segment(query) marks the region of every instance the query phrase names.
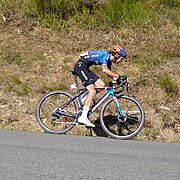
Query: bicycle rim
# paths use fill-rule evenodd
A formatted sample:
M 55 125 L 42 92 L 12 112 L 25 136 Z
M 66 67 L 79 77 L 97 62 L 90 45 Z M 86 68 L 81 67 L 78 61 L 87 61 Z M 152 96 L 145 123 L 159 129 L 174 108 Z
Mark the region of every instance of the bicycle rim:
M 130 139 L 137 135 L 141 130 L 143 127 L 145 119 L 145 115 L 144 110 L 142 106 L 139 101 L 138 102 L 135 98 L 123 95 L 122 95 L 118 97 L 117 98 L 123 114 L 124 120 L 120 118 L 118 111 L 118 110 L 114 101 L 113 98 L 109 99 L 103 106 L 100 115 L 100 122 L 103 129 L 110 137 L 118 139 Z
M 62 91 L 53 91 L 49 93 L 42 97 L 38 104 L 36 108 L 36 117 L 39 124 L 42 128 L 43 129 L 47 132 L 55 134 L 63 134 L 67 132 L 73 128 L 75 126 L 76 122 L 75 118 L 69 117 L 65 115 L 60 115 L 60 117 L 57 117 L 53 116 L 53 112 L 55 108 L 59 108 L 69 100 L 73 98 L 74 97 L 70 94 L 66 92 Z M 77 114 L 78 108 L 77 102 L 75 100 L 71 102 L 64 107 L 62 109 L 63 112 L 68 114 L 75 115 Z

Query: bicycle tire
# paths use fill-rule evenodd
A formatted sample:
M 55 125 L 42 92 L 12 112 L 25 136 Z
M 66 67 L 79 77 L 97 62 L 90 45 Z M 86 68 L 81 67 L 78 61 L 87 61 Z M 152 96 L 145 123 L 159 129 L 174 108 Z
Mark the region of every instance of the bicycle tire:
M 108 135 L 113 138 L 123 140 L 131 139 L 139 133 L 143 127 L 145 120 L 145 114 L 144 109 L 140 102 L 136 99 L 133 97 L 128 96 L 124 95 L 121 95 L 117 97 L 118 101 L 122 110 L 125 120 L 124 122 L 120 121 L 118 111 L 113 98 L 108 99 L 104 104 L 102 107 L 100 114 L 100 123 L 103 129 L 106 133 Z M 130 127 L 131 128 L 133 129 L 131 131 Z M 133 108 L 132 110 L 129 108 Z
M 59 107 L 63 104 L 60 103 L 64 103 L 73 98 L 73 97 L 74 96 L 67 92 L 59 90 L 55 90 L 57 91 L 52 91 L 44 95 L 40 100 L 37 105 L 36 110 L 36 117 L 37 121 L 43 130 L 44 130 L 49 133 L 56 134 L 63 134 L 69 131 L 74 127 L 76 123 L 76 119 L 68 117 L 64 115 L 62 115 L 58 118 L 53 116 L 53 111 L 54 109 Z M 76 114 L 78 111 L 78 105 L 76 100 L 74 100 L 68 105 L 64 107 L 66 112 L 70 112 L 71 110 L 71 113 Z

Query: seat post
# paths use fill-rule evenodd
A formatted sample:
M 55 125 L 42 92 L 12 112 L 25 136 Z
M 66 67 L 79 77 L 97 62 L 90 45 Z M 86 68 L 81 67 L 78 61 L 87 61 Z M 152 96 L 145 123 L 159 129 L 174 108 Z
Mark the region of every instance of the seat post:
M 72 75 L 74 76 L 74 80 L 77 87 L 77 94 L 79 94 L 80 93 L 78 84 L 77 75 Z
M 80 92 L 77 78 L 78 77 L 75 71 L 73 70 L 70 71 L 74 78 L 75 85 L 76 87 L 76 91 L 78 95 Z

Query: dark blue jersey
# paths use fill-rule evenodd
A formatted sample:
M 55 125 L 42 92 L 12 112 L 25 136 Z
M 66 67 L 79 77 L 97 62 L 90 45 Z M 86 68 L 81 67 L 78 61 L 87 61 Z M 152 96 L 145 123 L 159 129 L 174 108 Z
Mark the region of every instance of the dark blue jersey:
M 80 57 L 83 57 L 88 62 L 90 66 L 93 65 L 107 65 L 108 69 L 111 69 L 110 55 L 109 51 L 105 50 L 92 50 L 88 51 L 80 55 Z

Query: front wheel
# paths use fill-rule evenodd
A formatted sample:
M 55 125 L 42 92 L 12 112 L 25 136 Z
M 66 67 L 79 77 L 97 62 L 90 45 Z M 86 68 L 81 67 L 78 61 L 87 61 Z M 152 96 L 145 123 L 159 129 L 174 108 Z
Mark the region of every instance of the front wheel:
M 39 102 L 36 108 L 36 117 L 38 122 L 42 129 L 43 129 L 47 132 L 55 134 L 62 134 L 67 132 L 72 129 L 75 125 L 76 121 L 75 117 L 78 111 L 78 107 L 77 102 L 76 100 L 72 101 L 73 96 L 69 93 L 63 91 L 57 90 L 58 91 L 54 91 L 50 92 L 42 97 Z M 53 112 L 56 108 L 60 108 L 60 112 L 59 116 L 54 116 Z
M 143 127 L 145 119 L 145 113 L 143 108 L 139 101 L 132 97 L 124 95 L 121 95 L 117 97 L 117 99 L 119 104 L 122 112 L 122 115 L 120 116 L 118 109 L 115 102 L 113 98 L 110 99 L 105 102 L 100 113 L 100 122 L 103 129 L 106 133 L 108 135 L 113 138 L 120 139 L 124 140 L 133 138 L 135 136 L 140 132 Z

